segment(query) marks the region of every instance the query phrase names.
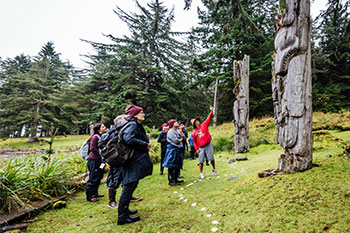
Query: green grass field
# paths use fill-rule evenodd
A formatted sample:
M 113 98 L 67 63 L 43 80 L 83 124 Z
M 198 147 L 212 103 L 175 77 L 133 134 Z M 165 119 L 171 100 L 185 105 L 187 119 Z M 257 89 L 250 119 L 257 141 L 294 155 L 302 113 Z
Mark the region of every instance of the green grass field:
M 210 167 L 204 166 L 205 179 L 199 180 L 199 170 L 196 161 L 185 159 L 182 174 L 185 178 L 184 184 L 174 187 L 167 186 L 167 175 L 159 175 L 159 163 L 154 165 L 153 175 L 141 180 L 134 196 L 142 196 L 145 200 L 131 204 L 131 209 L 137 209 L 141 218 L 140 222 L 122 226 L 117 226 L 117 210 L 107 207 L 108 198 L 106 184 L 100 185 L 100 192 L 106 195 L 97 203 L 90 203 L 85 200 L 85 192 L 80 192 L 69 200 L 65 209 L 49 210 L 37 216 L 39 220 L 29 225 L 28 232 L 215 232 L 345 232 L 350 232 L 350 159 L 346 156 L 337 156 L 343 154 L 343 145 L 350 145 L 350 132 L 349 128 L 350 116 L 349 111 L 341 114 L 314 113 L 314 130 L 313 163 L 320 165 L 302 173 L 261 178 L 257 177 L 258 172 L 277 167 L 279 155 L 283 152 L 279 145 L 275 143 L 275 132 L 273 118 L 256 119 L 250 122 L 250 137 L 251 151 L 243 155 L 248 157 L 248 161 L 228 163 L 233 158 L 244 154 L 232 154 L 234 130 L 232 123 L 223 124 L 214 129 L 210 129 L 213 139 L 218 176 L 214 178 Z M 54 149 L 62 149 L 79 147 L 88 135 L 61 137 L 54 143 Z M 159 145 L 154 138 L 152 144 L 151 157 L 157 162 L 159 155 Z M 6 147 L 25 148 L 26 143 L 22 143 L 17 139 L 8 139 L 13 141 Z M 6 142 L 0 142 L 0 148 L 6 148 L 5 143 Z M 122 191 L 119 187 L 117 194 L 119 196 Z
M 213 177 L 210 167 L 204 167 L 205 180 L 200 180 L 196 161 L 185 160 L 183 174 L 185 178 L 185 184 L 175 187 L 168 187 L 166 175 L 159 175 L 159 164 L 154 165 L 153 175 L 142 180 L 134 195 L 144 197 L 143 201 L 131 204 L 131 209 L 138 209 L 142 221 L 124 226 L 117 226 L 117 210 L 107 208 L 108 197 L 103 197 L 99 203 L 86 203 L 84 192 L 78 193 L 76 197 L 71 199 L 65 209 L 57 210 L 50 210 L 37 217 L 41 220 L 29 225 L 28 232 L 210 232 L 216 227 L 218 232 L 320 232 L 327 229 L 331 232 L 350 232 L 350 226 L 350 161 L 345 157 L 335 156 L 343 151 L 337 143 L 326 143 L 328 148 L 314 152 L 314 163 L 321 165 L 305 172 L 291 175 L 282 175 L 260 179 L 256 174 L 263 170 L 276 167 L 278 158 L 282 151 L 277 144 L 261 145 L 253 148 L 247 155 L 250 160 L 228 164 L 229 160 L 237 156 L 227 152 L 215 153 L 219 176 Z M 346 139 L 350 139 L 350 131 L 343 132 L 333 131 L 333 135 Z M 100 192 L 107 195 L 107 189 L 104 183 L 100 188 Z M 229 179 L 235 176 L 239 179 Z M 333 156 L 327 159 L 328 154 Z M 118 190 L 117 196 L 122 192 Z M 218 224 L 212 222 L 217 220 Z

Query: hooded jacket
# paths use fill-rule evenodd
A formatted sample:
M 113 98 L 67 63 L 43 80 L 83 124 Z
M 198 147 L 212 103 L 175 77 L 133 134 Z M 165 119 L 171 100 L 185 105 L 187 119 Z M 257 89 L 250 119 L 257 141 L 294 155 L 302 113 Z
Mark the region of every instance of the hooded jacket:
M 199 150 L 199 147 L 202 147 L 206 145 L 211 142 L 211 138 L 208 127 L 209 127 L 210 122 L 213 115 L 213 113 L 211 112 L 203 123 L 199 125 L 199 127 L 194 129 L 192 133 L 193 139 L 193 144 L 195 148 L 196 151 Z

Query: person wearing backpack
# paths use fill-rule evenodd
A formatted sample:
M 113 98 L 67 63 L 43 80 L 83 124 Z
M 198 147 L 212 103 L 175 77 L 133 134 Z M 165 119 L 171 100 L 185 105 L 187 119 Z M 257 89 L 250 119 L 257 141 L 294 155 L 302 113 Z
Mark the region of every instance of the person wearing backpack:
M 99 151 L 98 146 L 98 142 L 101 137 L 101 135 L 107 132 L 107 128 L 103 124 L 99 123 L 94 125 L 92 129 L 94 134 L 88 139 L 89 145 L 89 151 L 90 151 L 88 159 L 87 165 L 89 172 L 89 178 L 86 185 L 86 197 L 87 201 L 91 202 L 95 202 L 99 201 L 98 197 L 102 197 L 105 195 L 98 195 L 98 188 L 103 177 L 104 172 L 103 168 L 104 168 Z
M 109 200 L 108 205 L 109 208 L 118 208 L 118 204 L 116 201 L 116 194 L 117 190 L 121 184 L 123 178 L 122 169 L 121 167 L 116 167 L 110 166 L 109 171 L 107 178 L 107 183 Z M 118 132 L 128 123 L 125 118 L 129 116 L 127 115 L 118 115 L 114 120 L 115 125 L 111 127 L 111 128 L 106 134 L 102 135 L 100 141 L 105 140 L 103 139 L 110 137 L 114 132 Z M 131 201 L 137 201 L 142 200 L 142 197 L 132 197 Z M 131 214 L 134 211 L 130 211 Z
M 123 130 L 122 134 L 122 138 L 125 143 L 131 147 L 135 149 L 130 161 L 122 166 L 123 176 L 122 182 L 123 186 L 122 192 L 120 196 L 118 210 L 118 225 L 122 225 L 135 222 L 140 220 L 140 216 L 130 216 L 129 206 L 133 193 L 137 187 L 138 184 L 141 179 L 152 174 L 153 169 L 153 165 L 151 160 L 149 156 L 149 150 L 151 147 L 151 143 L 150 143 L 142 124 L 145 119 L 145 114 L 142 108 L 134 105 L 128 105 L 125 110 L 126 114 L 128 114 L 127 121 L 129 121 L 129 125 Z

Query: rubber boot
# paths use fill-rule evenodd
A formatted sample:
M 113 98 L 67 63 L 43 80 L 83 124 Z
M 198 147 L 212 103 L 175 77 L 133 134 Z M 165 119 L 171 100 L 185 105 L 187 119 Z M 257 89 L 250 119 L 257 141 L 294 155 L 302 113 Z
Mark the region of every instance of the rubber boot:
M 175 182 L 175 178 L 174 174 L 175 170 L 172 166 L 172 168 L 168 168 L 168 179 L 169 183 L 167 183 L 171 186 L 174 186 L 178 184 Z
M 115 199 L 116 195 L 116 190 L 114 189 L 108 189 L 109 200 L 108 207 L 113 208 L 118 208 L 118 204 Z
M 178 180 L 178 179 L 180 172 L 180 168 L 175 168 L 174 171 L 175 182 L 178 184 L 184 182 L 183 180 Z

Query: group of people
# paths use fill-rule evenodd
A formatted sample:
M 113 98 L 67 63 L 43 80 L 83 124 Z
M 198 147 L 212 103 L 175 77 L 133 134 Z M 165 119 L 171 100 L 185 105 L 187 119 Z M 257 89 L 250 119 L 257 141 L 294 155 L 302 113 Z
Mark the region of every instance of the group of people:
M 121 135 L 123 142 L 134 149 L 134 153 L 130 160 L 121 167 L 110 167 L 107 179 L 107 183 L 109 199 L 108 207 L 113 208 L 118 208 L 118 225 L 136 222 L 140 220 L 140 216 L 134 216 L 138 210 L 129 210 L 130 201 L 138 201 L 142 199 L 141 197 L 134 197 L 133 194 L 141 179 L 152 174 L 153 169 L 153 165 L 149 155 L 149 151 L 151 147 L 150 138 L 146 133 L 142 123 L 145 121 L 145 114 L 142 108 L 134 105 L 128 105 L 125 110 L 125 115 L 117 116 L 114 121 L 115 124 L 109 130 L 101 123 L 94 125 L 92 136 L 88 139 L 90 152 L 87 164 L 89 172 L 89 178 L 86 185 L 86 197 L 88 202 L 97 202 L 102 195 L 98 193 L 98 188 L 103 177 L 105 165 L 98 148 L 98 142 L 109 135 L 113 132 L 122 130 Z M 168 167 L 168 180 L 170 186 L 181 184 L 184 181 L 178 179 L 183 178 L 179 172 L 183 166 L 184 153 L 188 148 L 187 139 L 188 135 L 184 124 L 173 119 L 162 125 L 162 131 L 159 136 L 157 141 L 161 143 L 161 167 L 160 174 L 164 174 L 164 167 Z M 203 170 L 203 166 L 204 158 L 207 158 L 211 163 L 213 167 L 213 175 L 216 176 L 215 163 L 211 141 L 211 137 L 209 133 L 208 127 L 213 116 L 212 107 L 210 107 L 210 112 L 206 120 L 201 124 L 200 118 L 192 119 L 193 129 L 189 142 L 191 147 L 191 159 L 197 152 L 200 172 L 200 178 L 204 179 Z M 119 200 L 119 205 L 116 201 L 116 191 L 121 184 L 122 190 Z
M 186 140 L 188 136 L 184 123 L 179 124 L 178 120 L 172 119 L 162 125 L 163 130 L 158 137 L 158 142 L 161 143 L 161 158 L 160 173 L 162 176 L 164 167 L 168 167 L 168 183 L 171 187 L 182 183 L 184 181 L 178 178 L 183 178 L 180 174 L 180 170 L 182 169 L 185 150 L 188 150 L 188 145 Z M 213 151 L 213 147 L 211 142 L 211 138 L 208 127 L 213 116 L 213 108 L 210 106 L 210 112 L 206 120 L 202 124 L 200 118 L 196 118 L 191 120 L 193 127 L 192 135 L 190 135 L 189 142 L 191 148 L 190 155 L 190 159 L 194 159 L 195 154 L 198 154 L 198 159 L 200 174 L 200 178 L 204 180 L 203 167 L 204 159 L 211 162 L 213 169 L 213 175 L 217 176 Z

